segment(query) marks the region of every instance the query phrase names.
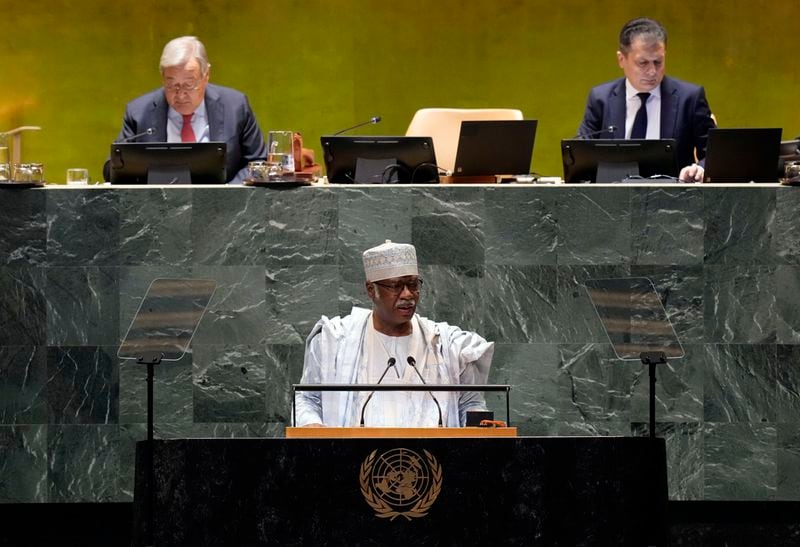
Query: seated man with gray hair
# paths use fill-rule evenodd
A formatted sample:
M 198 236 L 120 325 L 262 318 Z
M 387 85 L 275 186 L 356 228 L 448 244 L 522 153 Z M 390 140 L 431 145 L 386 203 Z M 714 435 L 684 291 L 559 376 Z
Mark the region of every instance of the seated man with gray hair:
M 163 86 L 134 100 L 127 105 L 122 129 L 116 141 L 163 142 L 198 142 L 221 141 L 227 144 L 226 170 L 228 182 L 240 183 L 245 179 L 248 162 L 266 158 L 267 153 L 263 136 L 246 96 L 239 91 L 209 83 L 210 66 L 204 45 L 195 36 L 184 36 L 172 40 L 165 45 L 159 62 Z M 104 168 L 105 179 L 109 180 L 109 161 Z
M 495 344 L 477 335 L 443 322 L 435 322 L 415 314 L 423 282 L 418 273 L 416 250 L 412 245 L 387 242 L 363 252 L 367 294 L 372 301 L 372 310 L 356 307 L 345 317 L 321 318 L 313 328 L 306 343 L 302 383 L 421 384 L 421 376 L 427 384 L 483 384 L 487 381 Z M 358 426 L 363 419 L 363 425 L 377 427 L 434 427 L 439 423 L 438 409 L 430 394 L 424 391 L 378 391 L 368 400 L 370 392 L 325 391 L 321 392 L 297 392 L 296 407 L 297 426 Z M 483 394 L 476 392 L 434 392 L 442 411 L 442 425 L 449 427 L 465 426 L 467 410 L 487 410 Z M 392 359 L 395 366 L 387 366 Z

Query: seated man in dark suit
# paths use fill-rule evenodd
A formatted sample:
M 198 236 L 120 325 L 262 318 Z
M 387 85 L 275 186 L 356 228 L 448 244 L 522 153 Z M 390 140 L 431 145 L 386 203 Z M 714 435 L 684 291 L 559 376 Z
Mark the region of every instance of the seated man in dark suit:
M 204 45 L 194 36 L 186 36 L 173 39 L 165 45 L 160 62 L 163 88 L 152 91 L 132 101 L 127 105 L 122 129 L 116 141 L 135 140 L 141 142 L 197 142 L 220 141 L 227 143 L 226 171 L 228 182 L 240 183 L 245 177 L 248 162 L 258 159 L 265 159 L 267 154 L 263 136 L 246 96 L 238 91 L 209 83 L 210 66 Z M 109 163 L 105 162 L 104 175 L 109 180 Z
M 665 62 L 667 35 L 663 26 L 656 21 L 644 17 L 627 22 L 620 32 L 620 42 L 617 59 L 625 77 L 595 87 L 590 91 L 583 120 L 577 133 L 585 138 L 615 138 L 619 139 L 642 138 L 652 139 L 671 138 L 676 139 L 677 159 L 681 168 L 679 179 L 686 182 L 701 182 L 703 178 L 703 166 L 709 129 L 715 127 L 703 87 L 665 76 Z M 695 164 L 695 151 L 700 162 Z

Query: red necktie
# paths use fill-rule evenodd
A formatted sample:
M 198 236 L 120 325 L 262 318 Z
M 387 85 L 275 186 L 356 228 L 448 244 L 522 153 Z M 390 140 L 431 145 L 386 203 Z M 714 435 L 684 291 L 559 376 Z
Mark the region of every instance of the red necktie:
M 191 121 L 193 114 L 186 115 L 182 115 L 183 119 L 183 123 L 181 131 L 181 142 L 196 142 L 196 137 L 192 128 Z

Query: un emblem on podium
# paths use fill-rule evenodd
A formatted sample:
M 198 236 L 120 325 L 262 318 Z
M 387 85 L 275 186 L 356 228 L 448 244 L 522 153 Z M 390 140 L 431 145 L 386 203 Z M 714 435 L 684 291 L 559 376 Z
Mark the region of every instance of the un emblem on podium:
M 397 448 L 379 454 L 374 449 L 362 463 L 359 475 L 360 489 L 367 503 L 376 513 L 376 517 L 393 519 L 401 515 L 408 520 L 425 516 L 442 490 L 442 468 L 434 456 L 427 450 L 423 450 L 424 457 L 409 449 Z

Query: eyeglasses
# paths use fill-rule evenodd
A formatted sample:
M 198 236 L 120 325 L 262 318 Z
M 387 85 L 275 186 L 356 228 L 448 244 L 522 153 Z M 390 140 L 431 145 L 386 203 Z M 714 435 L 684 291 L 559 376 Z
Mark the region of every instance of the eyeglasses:
M 182 92 L 187 93 L 191 93 L 198 90 L 201 85 L 197 82 L 184 82 L 182 83 L 164 84 L 164 87 L 168 92 L 176 94 Z
M 392 282 L 393 283 L 386 282 L 374 281 L 373 283 L 386 289 L 396 295 L 402 293 L 404 288 L 408 288 L 409 291 L 413 293 L 419 293 L 420 290 L 423 284 L 421 277 L 413 280 Z

